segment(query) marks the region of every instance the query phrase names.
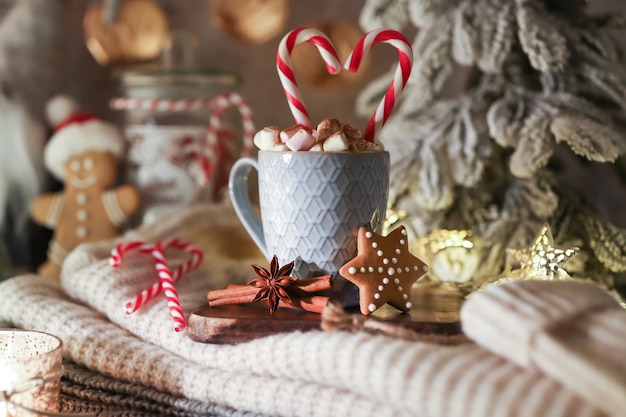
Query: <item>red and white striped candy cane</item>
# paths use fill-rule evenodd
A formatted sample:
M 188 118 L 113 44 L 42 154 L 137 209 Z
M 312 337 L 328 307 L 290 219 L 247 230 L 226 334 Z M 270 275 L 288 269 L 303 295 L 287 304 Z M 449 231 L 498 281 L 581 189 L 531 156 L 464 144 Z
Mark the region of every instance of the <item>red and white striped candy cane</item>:
M 177 238 L 173 238 L 162 243 L 163 250 L 172 247 L 189 253 L 191 256 L 188 260 L 173 271 L 172 276 L 173 281 L 176 282 L 182 278 L 186 273 L 196 268 L 202 263 L 203 257 L 202 251 L 196 246 L 188 242 L 183 241 Z M 150 286 L 149 288 L 142 291 L 132 302 L 128 302 L 125 307 L 126 314 L 132 314 L 151 300 L 163 290 L 160 281 Z M 154 246 L 150 247 L 151 252 Z
M 325 63 L 329 73 L 334 74 L 341 72 L 342 68 L 340 60 L 334 47 L 326 35 L 316 29 L 310 28 L 299 28 L 293 30 L 283 37 L 279 45 L 276 58 L 278 75 L 280 79 L 290 108 L 296 123 L 310 128 L 312 127 L 309 115 L 304 103 L 293 71 L 291 55 L 294 48 L 299 44 L 305 42 L 313 43 L 317 48 Z
M 212 98 L 200 99 L 160 99 L 138 98 L 118 97 L 110 100 L 109 104 L 111 109 L 118 110 L 139 110 L 162 111 L 191 111 L 207 109 L 212 107 Z
M 364 133 L 364 138 L 372 143 L 376 136 L 391 114 L 401 94 L 405 87 L 411 73 L 413 60 L 413 52 L 409 41 L 400 33 L 394 30 L 376 30 L 365 34 L 355 47 L 345 63 L 344 67 L 352 72 L 357 72 L 363 59 L 368 54 L 372 47 L 380 43 L 387 43 L 393 46 L 397 49 L 399 57 L 399 62 L 391 83 L 386 93 L 367 126 Z
M 255 127 L 250 107 L 244 99 L 236 92 L 229 92 L 227 93 L 219 94 L 214 97 L 214 106 L 210 116 L 209 132 L 217 141 L 217 136 L 221 123 L 223 113 L 231 106 L 235 106 L 239 112 L 241 117 L 243 130 L 242 155 L 247 157 L 251 154 L 253 147 L 253 140 L 255 133 Z
M 210 178 L 210 162 L 207 155 L 206 148 L 205 137 L 201 136 L 197 137 L 191 136 L 186 136 L 174 142 L 175 150 L 170 160 L 173 164 L 178 164 L 188 168 L 189 172 L 196 180 L 198 184 L 202 187 L 208 183 Z
M 154 247 L 151 254 L 155 261 L 155 265 L 159 278 L 160 286 L 166 297 L 168 307 L 171 315 L 175 323 L 175 329 L 177 332 L 186 327 L 186 323 L 183 310 L 180 304 L 179 297 L 174 285 L 173 277 L 166 261 L 163 247 L 161 243 L 157 243 Z
M 120 266 L 124 258 L 125 254 L 132 251 L 136 251 L 147 254 L 150 254 L 152 250 L 154 245 L 143 242 L 135 241 L 131 242 L 123 242 L 119 244 L 113 249 L 109 258 L 109 262 L 112 267 L 116 268 Z
M 177 238 L 159 242 L 155 245 L 142 242 L 130 242 L 118 244 L 113 250 L 109 259 L 110 264 L 114 267 L 120 266 L 125 254 L 131 251 L 137 251 L 151 256 L 155 262 L 155 266 L 159 277 L 159 281 L 140 293 L 133 302 L 126 305 L 127 314 L 134 312 L 164 290 L 170 313 L 176 323 L 175 330 L 178 331 L 186 326 L 183 311 L 179 301 L 178 294 L 174 286 L 174 282 L 180 279 L 184 274 L 200 265 L 203 257 L 201 250 L 191 243 L 185 242 Z M 191 253 L 191 258 L 181 265 L 172 273 L 167 264 L 164 252 L 170 246 Z
M 213 171 L 217 166 L 218 158 L 221 153 L 220 148 L 222 145 L 219 141 L 218 135 L 222 120 L 223 113 L 231 106 L 235 106 L 239 112 L 242 119 L 243 135 L 241 156 L 249 156 L 253 148 L 253 140 L 255 133 L 255 126 L 253 120 L 251 109 L 244 99 L 235 91 L 216 95 L 213 99 L 214 105 L 210 114 L 209 124 L 207 128 L 207 149 L 206 156 L 203 161 L 205 167 L 211 171 L 205 173 L 209 179 Z

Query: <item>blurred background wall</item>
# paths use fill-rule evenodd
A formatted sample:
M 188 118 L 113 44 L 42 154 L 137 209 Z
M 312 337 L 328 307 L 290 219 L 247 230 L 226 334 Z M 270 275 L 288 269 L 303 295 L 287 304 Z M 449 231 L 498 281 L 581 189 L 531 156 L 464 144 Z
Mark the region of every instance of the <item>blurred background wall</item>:
M 276 71 L 275 61 L 276 50 L 282 34 L 293 28 L 316 22 L 327 22 L 345 20 L 358 25 L 358 18 L 363 2 L 359 0 L 319 0 L 313 1 L 295 0 L 289 1 L 288 19 L 284 32 L 261 44 L 246 44 L 221 31 L 211 23 L 210 10 L 210 0 L 160 0 L 159 3 L 169 17 L 171 30 L 184 30 L 198 38 L 198 62 L 201 67 L 235 72 L 242 76 L 241 94 L 251 104 L 258 126 L 275 125 L 286 127 L 293 123 Z M 81 26 L 82 17 L 90 2 L 82 0 L 67 0 L 71 2 L 69 24 L 71 33 L 69 46 L 70 57 L 66 87 L 68 92 L 94 111 L 104 114 L 110 114 L 107 103 L 114 89 L 111 77 L 111 68 L 98 65 L 85 48 Z M 355 95 L 371 78 L 389 68 L 393 64 L 391 51 L 374 51 L 374 63 L 358 81 L 347 88 L 321 89 L 301 84 L 302 91 L 312 119 L 319 120 L 324 117 L 333 116 L 346 121 L 355 119 L 353 105 Z M 387 56 L 391 59 L 375 59 Z
M 244 78 L 240 92 L 250 102 L 259 126 L 273 125 L 290 126 L 292 121 L 275 68 L 275 54 L 281 34 L 260 45 L 245 44 L 220 31 L 210 21 L 210 0 L 159 0 L 158 4 L 164 9 L 170 21 L 170 28 L 174 30 L 186 30 L 199 40 L 199 65 L 209 68 L 237 72 Z M 98 65 L 85 48 L 81 22 L 86 9 L 93 2 L 82 0 L 64 0 L 70 2 L 69 31 L 69 62 L 66 84 L 66 90 L 91 110 L 104 114 L 110 114 L 107 102 L 113 91 L 113 84 L 110 76 L 111 68 Z M 392 51 L 382 48 L 374 51 L 372 63 L 357 83 L 346 88 L 336 89 L 318 89 L 300 83 L 313 120 L 334 116 L 346 121 L 353 120 L 361 124 L 365 122 L 354 115 L 354 98 L 367 82 L 390 67 L 394 61 Z M 345 20 L 358 25 L 358 19 L 364 0 L 290 0 L 288 20 L 285 31 L 314 22 L 329 22 Z M 590 11 L 626 10 L 626 0 L 589 0 Z M 616 34 L 626 46 L 626 31 Z

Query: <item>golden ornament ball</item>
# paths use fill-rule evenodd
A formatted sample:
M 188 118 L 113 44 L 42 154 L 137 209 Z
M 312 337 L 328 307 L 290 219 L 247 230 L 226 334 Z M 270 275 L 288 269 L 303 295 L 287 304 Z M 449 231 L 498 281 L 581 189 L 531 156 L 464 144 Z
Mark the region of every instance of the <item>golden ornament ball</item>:
M 124 0 L 120 5 L 114 20 L 110 23 L 107 18 L 107 10 L 105 4 L 99 3 L 92 5 L 87 11 L 83 20 L 83 27 L 85 35 L 87 48 L 99 64 L 103 65 L 112 63 L 140 61 L 152 59 L 158 56 L 164 44 L 168 38 L 168 25 L 166 17 L 162 10 L 151 0 Z
M 282 32 L 286 24 L 289 10 L 289 0 L 212 0 L 210 12 L 212 22 L 217 28 L 241 41 L 252 44 L 261 44 Z

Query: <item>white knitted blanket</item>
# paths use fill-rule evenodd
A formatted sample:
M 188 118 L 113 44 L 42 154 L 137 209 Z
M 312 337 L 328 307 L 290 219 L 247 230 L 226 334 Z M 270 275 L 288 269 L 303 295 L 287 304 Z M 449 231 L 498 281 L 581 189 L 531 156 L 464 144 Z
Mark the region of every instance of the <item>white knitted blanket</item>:
M 141 383 L 159 390 L 215 405 L 215 414 L 293 416 L 410 416 L 491 417 L 524 416 L 623 416 L 626 409 L 626 337 L 626 314 L 613 299 L 593 285 L 574 282 L 525 281 L 493 287 L 468 299 L 462 311 L 464 331 L 478 343 L 455 346 L 441 346 L 364 333 L 297 332 L 272 336 L 233 346 L 208 345 L 192 341 L 185 332 L 175 333 L 165 300 L 161 296 L 131 316 L 124 313 L 124 303 L 155 281 L 153 262 L 148 257 L 128 256 L 119 270 L 110 267 L 107 260 L 114 241 L 78 247 L 68 258 L 63 270 L 62 287 L 34 275 L 16 277 L 0 284 L 0 319 L 15 326 L 51 332 L 65 340 L 65 357 L 85 367 L 119 380 Z M 227 281 L 249 279 L 249 258 L 241 259 L 240 227 L 228 206 L 201 206 L 167 219 L 160 224 L 131 231 L 124 239 L 151 241 L 176 236 L 201 239 L 210 227 L 218 230 L 238 250 L 216 249 L 212 236 L 201 246 L 212 247 L 202 268 L 176 284 L 186 313 L 205 302 L 207 288 L 223 286 Z M 232 235 L 224 235 L 224 228 L 232 230 Z

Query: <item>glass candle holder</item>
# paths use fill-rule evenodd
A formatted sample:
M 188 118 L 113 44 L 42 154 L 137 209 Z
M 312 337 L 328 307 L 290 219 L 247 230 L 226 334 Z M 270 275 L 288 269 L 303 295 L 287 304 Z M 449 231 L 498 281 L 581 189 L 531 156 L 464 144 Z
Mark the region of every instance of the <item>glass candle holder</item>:
M 0 417 L 30 417 L 59 412 L 60 386 L 60 380 L 62 372 L 62 360 L 63 344 L 61 339 L 50 334 L 35 331 L 12 329 L 0 329 Z

